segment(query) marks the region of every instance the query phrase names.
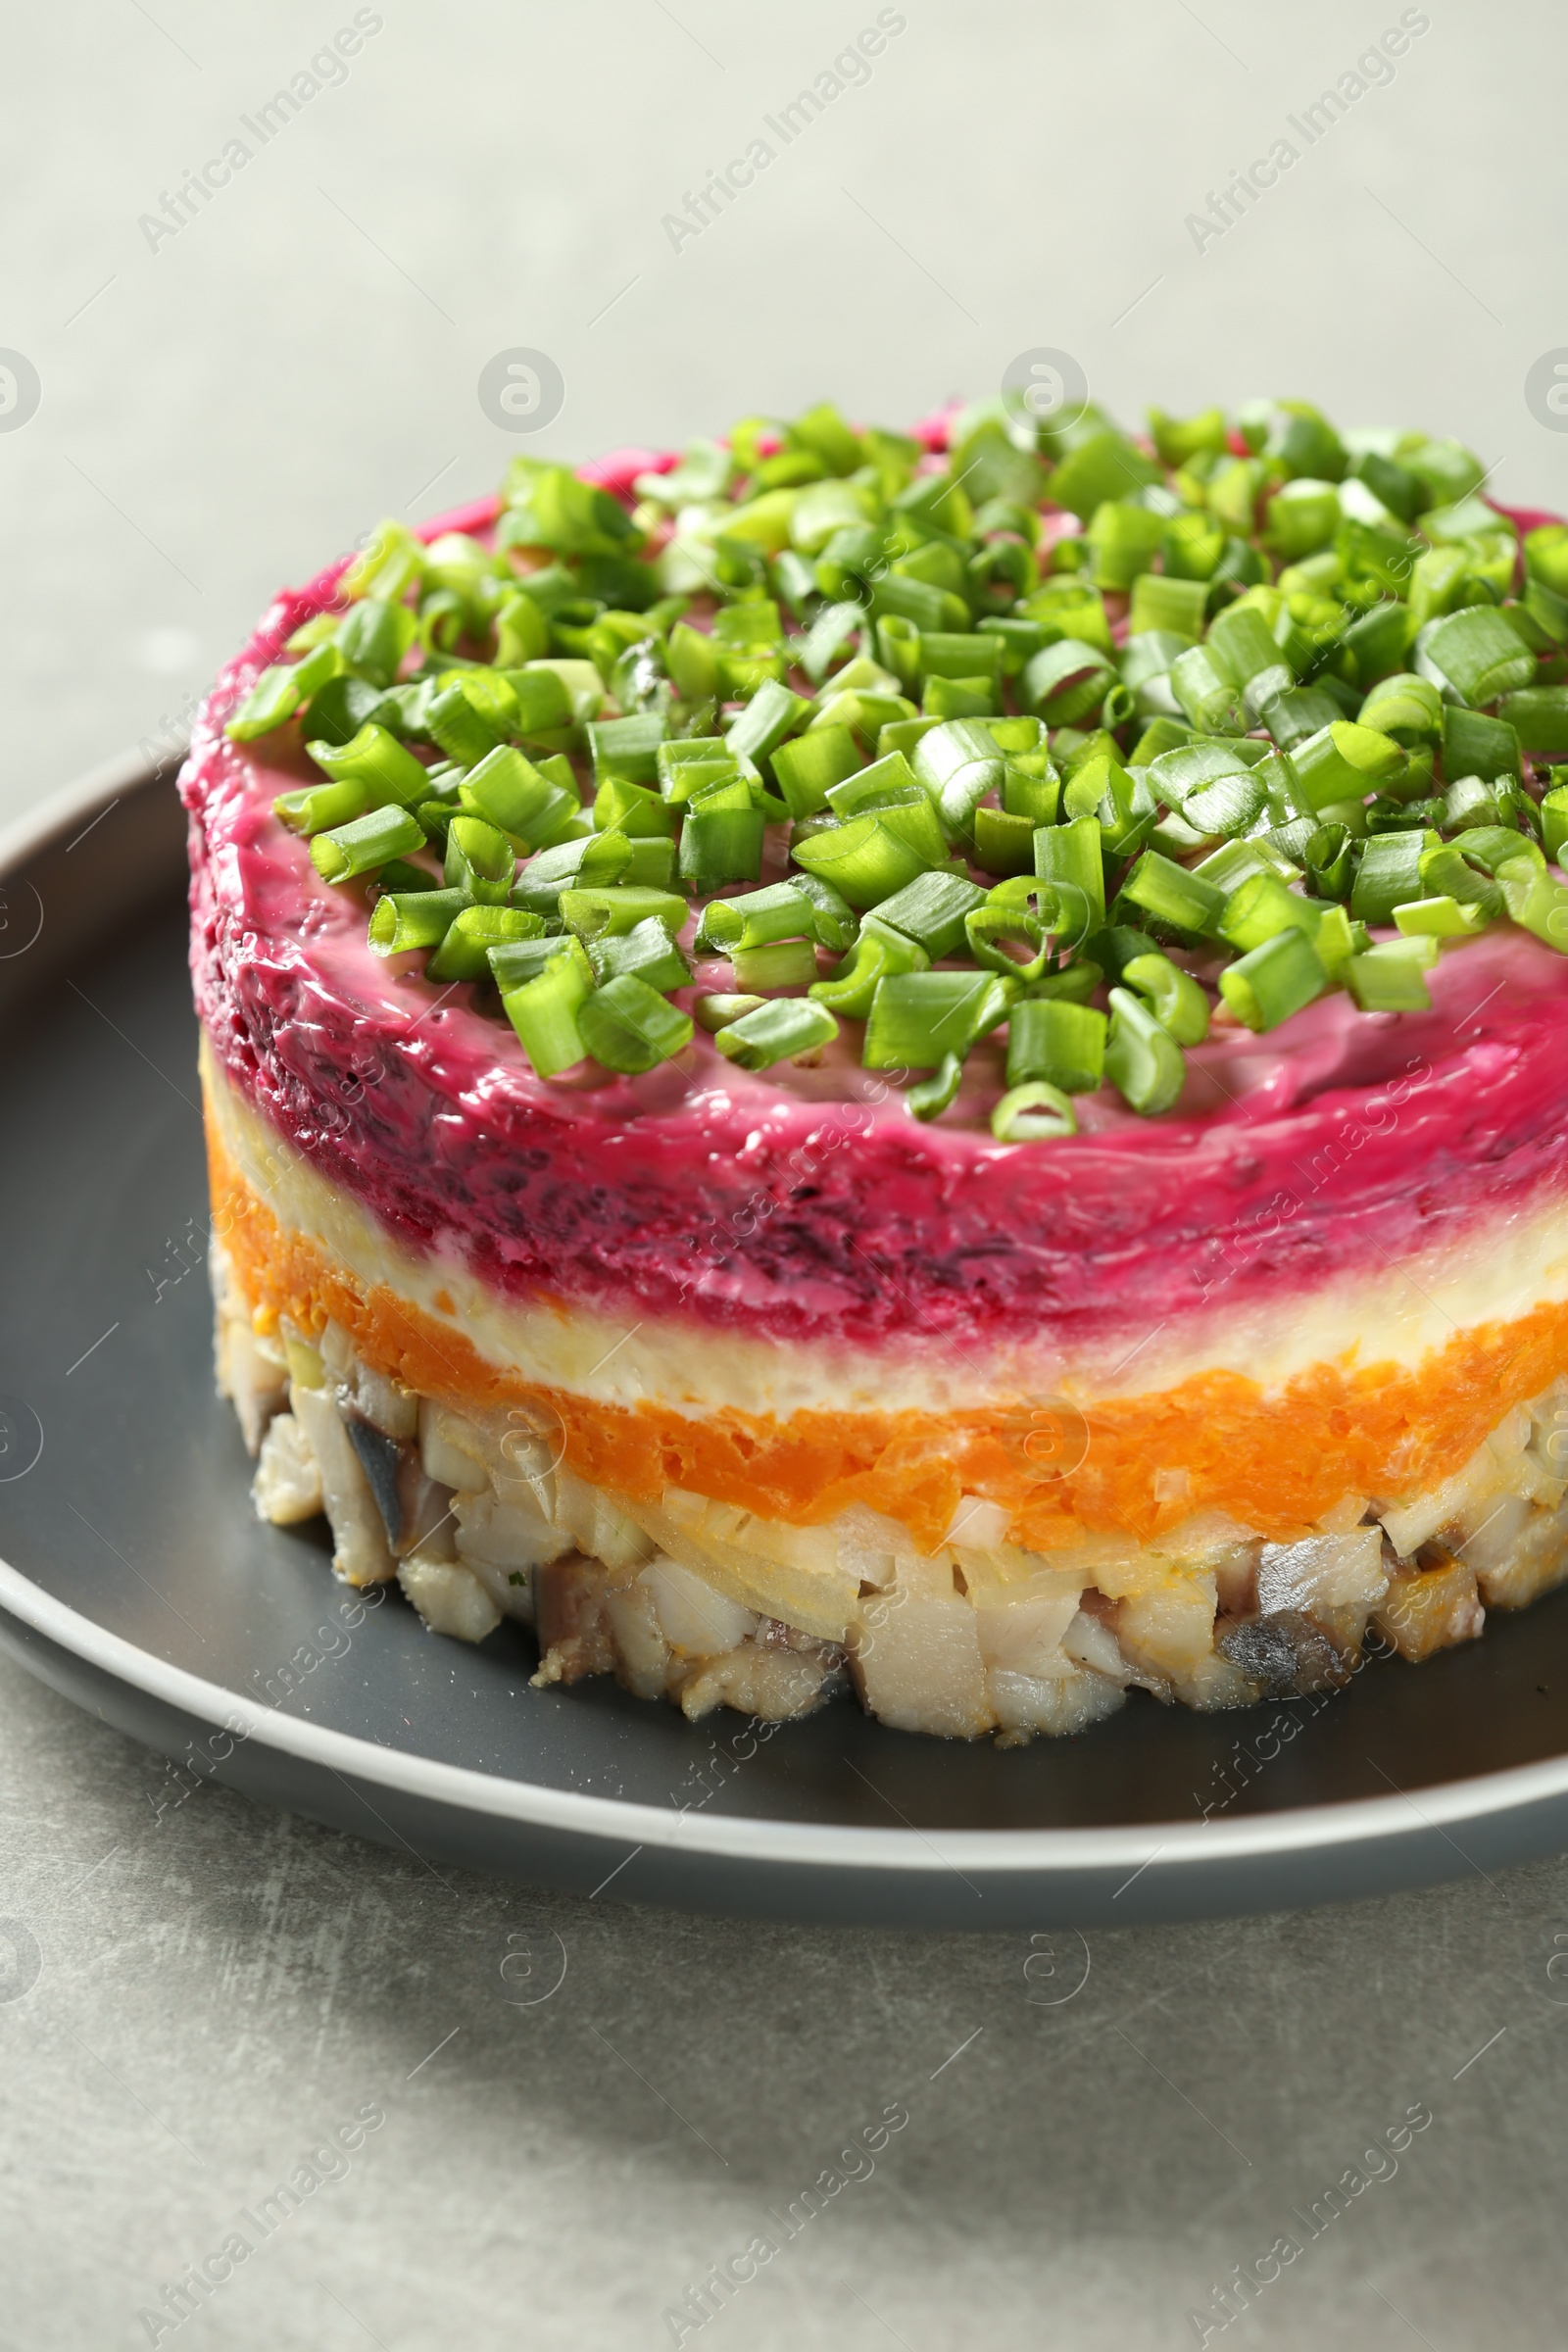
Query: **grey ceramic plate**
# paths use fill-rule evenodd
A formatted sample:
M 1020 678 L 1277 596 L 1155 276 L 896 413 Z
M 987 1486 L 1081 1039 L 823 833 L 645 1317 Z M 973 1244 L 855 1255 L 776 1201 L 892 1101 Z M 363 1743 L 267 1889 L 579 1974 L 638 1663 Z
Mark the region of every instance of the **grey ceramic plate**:
M 367 1614 L 333 1582 L 319 1536 L 260 1526 L 247 1501 L 249 1469 L 229 1408 L 213 1395 L 204 1251 L 206 1198 L 184 952 L 183 827 L 171 783 L 126 761 L 80 786 L 0 844 L 0 1093 L 7 1141 L 0 1156 L 0 1643 L 54 1687 L 170 1755 L 270 1800 L 424 1857 L 615 1898 L 723 1911 L 977 1929 L 1152 1918 L 1298 1904 L 1486 1869 L 1568 1844 L 1568 1593 L 1490 1628 L 1484 1642 L 1416 1669 L 1373 1661 L 1343 1694 L 1204 1719 L 1135 1696 L 1120 1715 L 1081 1739 L 1011 1751 L 921 1740 L 868 1723 L 847 1702 L 764 1739 L 727 1714 L 699 1727 L 603 1685 L 535 1692 L 529 1640 L 507 1626 L 476 1649 L 427 1636 L 394 1591 Z

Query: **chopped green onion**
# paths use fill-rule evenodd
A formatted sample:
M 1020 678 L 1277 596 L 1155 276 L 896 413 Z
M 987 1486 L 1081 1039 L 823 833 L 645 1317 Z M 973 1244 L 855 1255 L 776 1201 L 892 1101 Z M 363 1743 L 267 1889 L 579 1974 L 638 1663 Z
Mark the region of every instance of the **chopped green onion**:
M 921 737 L 913 752 L 912 773 L 933 799 L 949 834 L 967 837 L 979 803 L 1004 784 L 1006 760 L 991 731 L 980 719 L 947 719 Z
M 815 946 L 809 939 L 779 940 L 753 948 L 736 947 L 730 955 L 736 984 L 742 991 L 771 991 L 815 984 L 818 971 Z
M 612 776 L 599 787 L 595 797 L 592 819 L 595 831 L 618 831 L 633 839 L 674 838 L 674 811 L 656 792 L 620 777 Z
M 861 764 L 855 737 L 847 726 L 813 728 L 805 735 L 781 744 L 773 751 L 771 762 L 773 779 L 793 817 L 804 818 L 828 806 L 828 790 L 853 776 Z
M 1561 953 L 1568 954 L 1568 891 L 1545 871 L 1544 867 L 1524 858 L 1501 863 L 1496 875 L 1511 920 Z
M 1201 1044 L 1209 1029 L 1209 1003 L 1198 981 L 1158 952 L 1132 957 L 1122 965 L 1121 980 L 1149 1001 L 1152 1011 L 1180 1047 Z
M 693 1005 L 694 1016 L 698 1024 L 710 1033 L 714 1033 L 761 1006 L 767 1001 L 760 996 L 714 993 L 698 998 Z
M 1224 892 L 1196 872 L 1191 871 L 1153 849 L 1144 851 L 1122 886 L 1120 898 L 1161 922 L 1185 933 L 1199 934 L 1215 929 L 1227 901 Z
M 1155 631 L 1170 632 L 1190 642 L 1196 642 L 1203 630 L 1206 584 L 1202 579 L 1178 577 L 1169 573 L 1157 574 L 1145 570 L 1133 583 L 1128 624 L 1129 638 Z
M 688 802 L 679 844 L 679 872 L 684 883 L 694 893 L 701 896 L 735 881 L 757 881 L 760 873 L 765 818 L 753 805 L 749 786 L 742 780 L 709 786 Z
M 1271 1030 L 1320 996 L 1329 983 L 1326 970 L 1305 931 L 1291 925 L 1274 933 L 1219 973 L 1218 988 L 1231 1011 L 1250 1029 L 1261 1032 Z
M 1406 753 L 1394 739 L 1370 727 L 1339 719 L 1292 748 L 1292 761 L 1307 806 L 1317 811 L 1346 799 L 1360 799 L 1386 780 L 1399 776 L 1406 766 Z
M 841 953 L 852 945 L 858 933 L 860 917 L 835 888 L 822 875 L 802 869 L 789 877 L 789 885 L 808 901 L 813 910 L 813 927 L 817 943 L 835 953 Z
M 1518 780 L 1522 775 L 1521 740 L 1513 725 L 1505 718 L 1496 718 L 1449 705 L 1445 711 L 1443 750 L 1445 772 L 1449 779 L 1472 775 L 1490 781 L 1505 775 Z M 1509 696 L 1509 704 L 1516 704 L 1520 697 Z
M 1042 1080 L 1068 1095 L 1096 1091 L 1102 1082 L 1108 1018 L 1096 1008 L 1060 999 L 1033 999 L 1016 1003 L 1009 1013 L 1006 1073 L 1008 1088 Z
M 902 813 L 895 811 L 863 815 L 794 844 L 791 855 L 798 865 L 828 880 L 854 908 L 873 907 L 937 863 L 937 859 L 922 854 L 884 822 L 884 815 Z
M 355 606 L 337 626 L 333 643 L 344 663 L 364 680 L 381 690 L 393 685 L 403 659 L 418 632 L 416 614 L 400 602 L 370 599 Z
M 1119 985 L 1109 990 L 1110 1025 L 1104 1052 L 1104 1076 L 1115 1086 L 1134 1110 L 1150 1117 L 1171 1108 L 1183 1090 L 1187 1070 L 1181 1048 L 1137 996 Z
M 651 914 L 623 932 L 609 930 L 588 939 L 587 946 L 596 978 L 601 984 L 629 972 L 662 994 L 686 985 L 691 979 L 690 967 L 665 924 Z
M 423 848 L 425 837 L 416 818 L 406 809 L 392 806 L 375 808 L 342 826 L 317 834 L 311 842 L 311 860 L 323 880 L 336 884 L 351 880 Z
M 719 1053 L 749 1071 L 761 1071 L 782 1060 L 815 1055 L 838 1035 L 838 1023 L 826 1006 L 808 998 L 775 998 L 718 1029 L 714 1039 Z
M 639 712 L 621 718 L 588 724 L 587 736 L 596 783 L 601 784 L 612 778 L 646 787 L 658 781 L 657 754 L 666 735 L 664 717 L 655 712 Z
M 556 914 L 564 892 L 604 887 L 617 883 L 631 863 L 632 844 L 623 836 L 613 833 L 592 834 L 541 851 L 525 863 L 513 887 L 510 902 L 549 915 Z
M 426 719 L 427 732 L 447 756 L 467 767 L 478 764 L 490 751 L 506 741 L 510 729 L 503 717 L 492 709 L 483 709 L 466 677 L 464 682 L 447 684 L 430 702 Z M 482 673 L 499 681 L 498 673 Z
M 1540 806 L 1544 856 L 1549 859 L 1560 864 L 1564 846 L 1568 841 L 1568 781 L 1558 784 L 1555 778 L 1566 773 L 1560 768 L 1552 771 L 1553 779 L 1551 788 L 1545 793 Z
M 1118 681 L 1105 652 L 1079 639 L 1066 638 L 1046 646 L 1030 660 L 1020 679 L 1020 699 L 1052 727 L 1074 724 L 1100 707 L 1109 687 Z
M 989 874 L 1004 878 L 1033 872 L 1033 838 L 1037 824 L 1046 820 L 982 807 L 973 811 L 975 861 Z
M 1489 875 L 1500 877 L 1500 867 L 1511 861 L 1523 858 L 1543 870 L 1546 861 L 1543 852 L 1534 840 L 1505 825 L 1492 826 L 1470 826 L 1463 831 L 1456 844 L 1466 861 L 1481 866 Z
M 604 1067 L 624 1074 L 640 1074 L 672 1057 L 690 1044 L 695 1029 L 691 1016 L 670 1004 L 664 996 L 633 973 L 623 972 L 585 998 L 576 1011 L 576 1027 L 588 1054 Z
M 447 886 L 466 889 L 476 902 L 498 905 L 506 904 L 515 875 L 516 856 L 511 839 L 504 831 L 480 818 L 461 814 L 453 819 L 447 830 L 444 878 Z
M 511 745 L 498 747 L 463 776 L 459 793 L 464 810 L 506 832 L 521 854 L 546 845 L 580 808 L 576 794 L 548 779 L 519 750 Z
M 1484 909 L 1477 905 L 1463 905 L 1449 896 L 1438 896 L 1401 905 L 1395 912 L 1396 927 L 1404 935 L 1442 938 L 1468 938 L 1485 928 L 1487 919 Z
M 262 671 L 224 729 L 225 735 L 234 742 L 249 742 L 276 728 L 292 715 L 300 704 L 299 670 L 302 664 L 272 664 Z
M 775 679 L 763 683 L 730 730 L 727 740 L 730 748 L 760 764 L 766 762 L 810 714 L 813 705 Z
M 351 780 L 362 785 L 372 804 L 411 807 L 429 796 L 429 771 L 384 727 L 372 722 L 362 726 L 347 744 L 337 745 L 318 739 L 306 745 L 311 758 L 333 780 Z
M 1276 872 L 1265 870 L 1246 877 L 1226 898 L 1214 930 L 1227 945 L 1243 953 L 1255 949 L 1287 930 L 1296 929 L 1310 940 L 1315 937 L 1321 918 L 1321 906 L 1290 890 Z
M 1039 827 L 1034 836 L 1036 876 L 1052 884 L 1068 917 L 1063 937 L 1076 945 L 1103 923 L 1105 910 L 1103 866 L 1100 825 L 1095 815 L 1083 815 L 1060 825 Z
M 1418 655 L 1451 685 L 1460 700 L 1476 708 L 1495 700 L 1500 695 L 1529 686 L 1535 674 L 1535 661 L 1494 606 L 1473 606 L 1427 624 L 1418 643 Z
M 951 1052 L 962 1056 L 973 1043 L 1007 1015 L 1008 984 L 993 974 L 957 971 L 926 971 L 888 975 L 878 983 L 867 1021 L 862 1055 L 863 1066 L 870 1068 L 934 1068 Z
M 377 895 L 434 893 L 445 885 L 424 867 L 403 858 L 394 858 L 377 871 L 373 882 Z
M 890 805 L 916 787 L 913 772 L 902 754 L 894 753 L 857 771 L 827 789 L 827 804 L 835 814 L 846 819 L 866 810 Z
M 1206 645 L 1196 645 L 1177 657 L 1169 668 L 1170 687 L 1185 715 L 1203 733 L 1214 735 L 1242 735 L 1246 730 L 1250 718 L 1240 687 Z
M 492 969 L 501 989 L 504 1009 L 538 1077 L 545 1080 L 584 1059 L 588 1051 L 578 1026 L 577 1015 L 593 992 L 592 970 L 580 943 L 531 942 L 492 951 Z M 560 949 L 540 960 L 536 975 L 509 988 L 508 981 L 528 949 Z
M 814 909 L 808 897 L 788 881 L 734 898 L 710 900 L 705 910 L 696 941 L 698 952 L 755 948 L 780 941 L 814 937 Z
M 1350 957 L 1346 974 L 1346 983 L 1360 1010 L 1392 1012 L 1430 1009 L 1431 1000 L 1422 976 L 1439 955 L 1439 942 L 1435 936 L 1418 934 L 1380 944 Z
M 369 918 L 368 939 L 372 952 L 383 957 L 411 950 L 437 948 L 455 919 L 470 903 L 462 890 L 431 889 L 415 893 L 389 893 L 379 898 Z
M 964 930 L 968 950 L 980 965 L 1028 985 L 1046 976 L 1055 952 L 1054 930 L 1063 920 L 1062 902 L 1048 885 L 1038 886 L 1038 912 L 1031 911 L 1029 904 L 1002 899 L 999 892 L 966 915 Z M 1034 952 L 1025 961 L 1005 954 L 1002 941 L 1012 941 Z M 1079 917 L 1075 893 L 1071 901 L 1075 922 Z
M 1368 839 L 1363 848 L 1349 902 L 1352 917 L 1375 927 L 1393 922 L 1396 906 L 1429 895 L 1421 877 L 1423 854 L 1440 846 L 1437 834 L 1424 831 L 1380 835 Z
M 874 930 L 867 921 L 850 953 L 829 978 L 811 983 L 808 994 L 836 1015 L 863 1020 L 868 1015 L 879 982 L 889 974 L 929 969 L 929 959 L 922 948 L 899 932 Z
M 309 786 L 279 795 L 271 803 L 272 812 L 287 829 L 305 837 L 344 824 L 365 812 L 369 805 L 368 791 L 358 781 L 347 779 Z
M 1078 1133 L 1075 1111 L 1069 1097 L 1047 1082 L 1037 1081 L 1010 1088 L 996 1104 L 990 1120 L 993 1137 L 1003 1143 L 1024 1143 L 1053 1140 Z
M 1479 910 L 1488 920 L 1504 912 L 1503 899 L 1497 885 L 1465 858 L 1463 842 L 1423 851 L 1419 864 L 1420 897 L 1449 896 L 1461 906 Z
M 501 905 L 472 905 L 461 910 L 447 929 L 427 966 L 427 977 L 436 982 L 470 981 L 489 976 L 488 951 L 493 947 L 544 935 L 544 918 L 533 912 Z
M 626 884 L 669 893 L 675 880 L 676 844 L 667 838 L 635 838 L 628 842 L 628 855 L 623 876 Z
M 1528 687 L 1505 695 L 1500 707 L 1500 718 L 1512 727 L 1522 749 L 1533 754 L 1547 756 L 1568 753 L 1568 687 L 1560 684 Z
M 963 1064 L 960 1054 L 951 1052 L 944 1055 L 934 1076 L 913 1085 L 906 1095 L 906 1105 L 912 1116 L 921 1121 L 930 1121 L 949 1108 L 958 1093 L 962 1077 Z
M 629 883 L 579 883 L 563 888 L 555 909 L 566 930 L 587 942 L 610 936 L 625 936 L 647 919 L 658 920 L 672 939 L 683 927 L 690 911 L 685 901 L 675 893 Z
M 963 877 L 947 871 L 933 871 L 923 874 L 890 898 L 881 902 L 876 910 L 877 925 L 889 925 L 918 943 L 933 961 L 955 955 L 964 943 L 967 917 L 986 903 L 986 891 Z
M 591 665 L 566 661 L 531 660 L 520 668 L 498 671 L 512 692 L 516 710 L 515 730 L 525 741 L 549 742 L 598 708 L 597 688 L 590 689 Z

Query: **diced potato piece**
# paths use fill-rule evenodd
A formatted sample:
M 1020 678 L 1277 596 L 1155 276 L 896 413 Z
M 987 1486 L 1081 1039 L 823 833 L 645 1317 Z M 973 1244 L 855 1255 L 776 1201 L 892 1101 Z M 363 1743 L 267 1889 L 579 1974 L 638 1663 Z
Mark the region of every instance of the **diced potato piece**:
M 324 1508 L 319 1469 L 298 1419 L 291 1413 L 281 1413 L 272 1420 L 263 1440 L 252 1493 L 259 1517 L 278 1526 L 298 1524 L 318 1514 Z
M 401 1587 L 429 1630 L 472 1642 L 483 1641 L 501 1621 L 501 1612 L 477 1577 L 465 1566 L 428 1559 L 415 1552 L 404 1560 L 397 1571 Z
M 1176 1678 L 1192 1675 L 1211 1653 L 1216 1598 L 1213 1577 L 1168 1578 L 1158 1588 L 1127 1596 L 1118 1605 L 1116 1632 L 1123 1653 L 1148 1671 Z
M 1451 1557 L 1443 1566 L 1396 1575 L 1373 1616 L 1378 1629 L 1407 1660 L 1420 1661 L 1442 1649 L 1477 1638 L 1483 1629 L 1485 1613 L 1478 1594 L 1475 1572 L 1462 1561 Z

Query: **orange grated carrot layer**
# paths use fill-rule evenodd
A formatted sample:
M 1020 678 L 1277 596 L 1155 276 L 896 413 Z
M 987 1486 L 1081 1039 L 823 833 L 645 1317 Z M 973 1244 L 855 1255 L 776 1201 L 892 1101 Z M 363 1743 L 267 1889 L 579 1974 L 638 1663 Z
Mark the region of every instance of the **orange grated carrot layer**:
M 1397 1364 L 1319 1363 L 1271 1396 L 1243 1375 L 1214 1371 L 1138 1397 L 950 1413 L 804 1411 L 782 1421 L 721 1406 L 701 1420 L 652 1402 L 625 1406 L 594 1400 L 497 1367 L 465 1338 L 382 1285 L 368 1286 L 329 1258 L 313 1237 L 281 1226 L 227 1157 L 208 1121 L 214 1225 L 251 1308 L 269 1325 L 284 1313 L 304 1332 L 337 1321 L 369 1366 L 452 1406 L 545 1408 L 561 1418 L 567 1465 L 588 1482 L 650 1500 L 671 1485 L 796 1525 L 819 1524 L 857 1502 L 903 1523 L 927 1552 L 941 1544 L 962 1494 L 981 1494 L 1010 1511 L 1012 1542 L 1045 1552 L 1096 1534 L 1126 1534 L 1148 1543 L 1201 1509 L 1219 1510 L 1278 1541 L 1301 1534 L 1348 1494 L 1407 1499 L 1453 1474 L 1515 1403 L 1538 1394 L 1568 1367 L 1568 1304 L 1544 1305 L 1509 1323 L 1473 1326 L 1429 1354 L 1417 1371 Z

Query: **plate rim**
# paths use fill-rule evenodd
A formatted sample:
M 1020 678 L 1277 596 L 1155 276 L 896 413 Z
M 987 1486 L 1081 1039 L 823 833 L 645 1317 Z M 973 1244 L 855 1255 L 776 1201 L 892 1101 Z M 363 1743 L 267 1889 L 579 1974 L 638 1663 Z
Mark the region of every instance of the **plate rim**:
M 1404 1844 L 1468 1824 L 1568 1799 L 1568 1754 L 1422 1787 L 1420 1790 L 1294 1807 L 1228 1820 L 1169 1820 L 1123 1827 L 1022 1829 L 885 1829 L 661 1808 L 453 1765 L 281 1713 L 142 1648 L 67 1604 L 0 1556 L 0 1609 L 112 1679 L 208 1724 L 243 1723 L 245 1740 L 292 1760 L 385 1788 L 394 1794 L 528 1829 L 724 1862 L 922 1878 L 954 1870 L 956 1858 L 1000 1879 L 1090 1877 L 1136 1864 L 1157 1881 L 1179 1882 L 1251 1862 Z M 54 849 L 68 829 L 158 789 L 171 791 L 177 754 L 153 763 L 135 749 L 117 755 L 0 827 L 0 884 Z
M 0 1607 L 92 1666 L 197 1719 L 234 1729 L 286 1756 L 384 1788 L 390 1792 L 536 1829 L 670 1850 L 682 1847 L 711 1859 L 923 1874 L 953 1869 L 952 1847 L 975 1868 L 1003 1876 L 1102 1871 L 1141 1861 L 1167 1879 L 1186 1870 L 1400 1838 L 1548 1801 L 1568 1793 L 1568 1755 L 1421 1788 L 1419 1801 L 1403 1792 L 1246 1816 L 1230 1822 L 1175 1820 L 1122 1828 L 982 1830 L 891 1830 L 663 1809 L 450 1764 L 278 1712 L 143 1649 L 50 1594 L 7 1561 L 0 1559 Z

